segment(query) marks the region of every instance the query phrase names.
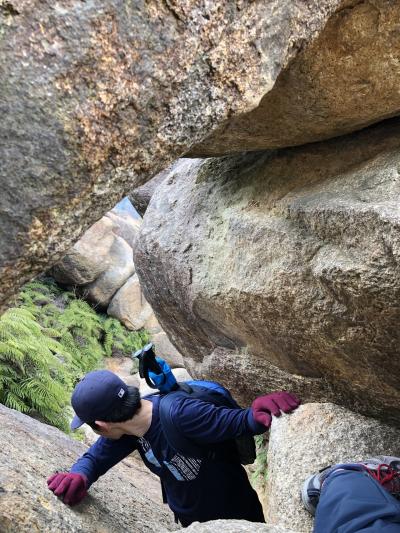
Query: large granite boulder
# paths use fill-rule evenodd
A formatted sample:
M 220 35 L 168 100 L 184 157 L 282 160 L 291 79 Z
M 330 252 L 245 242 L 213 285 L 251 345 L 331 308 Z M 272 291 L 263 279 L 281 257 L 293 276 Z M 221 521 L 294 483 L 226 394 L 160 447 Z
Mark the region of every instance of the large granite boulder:
M 400 113 L 400 95 L 398 89 L 400 77 L 400 46 L 397 33 L 400 22 L 400 1 L 379 0 L 372 2 L 345 0 L 332 16 L 317 38 L 308 45 L 302 46 L 292 62 L 280 72 L 273 87 L 250 112 L 231 117 L 219 127 L 204 141 L 191 150 L 191 156 L 224 155 L 240 151 L 299 145 L 345 134 Z
M 0 268 L 1 284 L 0 305 L 17 291 L 20 284 L 54 264 L 87 228 L 133 188 L 148 180 L 231 116 L 251 110 L 273 86 L 279 74 L 307 43 L 317 36 L 333 12 L 348 0 L 314 0 L 294 4 L 291 0 L 201 2 L 197 0 L 163 2 L 131 0 L 94 0 L 60 5 L 40 0 L 8 0 L 0 8 L 0 66 L 2 82 L 0 93 L 1 125 Z
M 380 423 L 373 419 L 358 415 L 346 409 L 330 403 L 319 404 L 315 403 L 301 406 L 292 414 L 273 419 L 270 435 L 267 462 L 267 484 L 263 503 L 267 523 L 285 528 L 290 528 L 299 533 L 311 533 L 313 524 L 312 516 L 304 509 L 299 496 L 303 481 L 310 475 L 329 465 L 341 462 L 358 461 L 378 455 L 387 455 L 400 456 L 400 430 Z
M 277 381 L 289 376 L 288 386 L 299 382 L 304 399 L 323 400 L 330 398 L 355 410 L 400 423 L 400 360 L 399 356 L 400 232 L 399 201 L 400 121 L 394 120 L 359 133 L 322 143 L 278 151 L 206 160 L 182 160 L 179 173 L 175 171 L 156 191 L 145 214 L 134 259 L 143 290 L 161 325 L 180 352 L 185 354 L 185 366 L 196 376 L 196 364 L 206 372 L 217 349 L 246 358 L 246 373 L 237 376 L 233 356 L 223 375 L 210 376 L 229 384 L 239 380 L 249 402 L 256 393 L 274 389 Z
M 136 477 L 141 475 L 130 464 L 123 461 L 111 470 L 90 488 L 88 497 L 78 506 L 71 508 L 65 505 L 47 489 L 46 479 L 53 471 L 68 469 L 75 460 L 87 449 L 85 445 L 69 438 L 59 430 L 41 423 L 27 416 L 0 405 L 0 528 L 3 533 L 29 533 L 36 531 L 47 533 L 100 533 L 122 533 L 128 531 L 140 533 L 163 533 L 177 529 L 172 516 L 166 507 L 153 500 L 149 502 L 146 495 L 136 483 Z

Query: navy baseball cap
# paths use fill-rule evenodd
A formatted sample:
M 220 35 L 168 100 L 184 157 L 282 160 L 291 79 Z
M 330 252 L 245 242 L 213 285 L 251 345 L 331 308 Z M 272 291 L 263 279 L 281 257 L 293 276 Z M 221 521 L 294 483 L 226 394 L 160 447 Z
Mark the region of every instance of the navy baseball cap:
M 72 430 L 76 429 L 87 422 L 91 423 L 97 420 L 102 420 L 107 418 L 116 408 L 120 407 L 128 391 L 128 387 L 117 375 L 110 371 L 106 370 L 88 372 L 76 386 L 71 397 L 71 404 L 76 414 L 73 419 L 70 426 Z

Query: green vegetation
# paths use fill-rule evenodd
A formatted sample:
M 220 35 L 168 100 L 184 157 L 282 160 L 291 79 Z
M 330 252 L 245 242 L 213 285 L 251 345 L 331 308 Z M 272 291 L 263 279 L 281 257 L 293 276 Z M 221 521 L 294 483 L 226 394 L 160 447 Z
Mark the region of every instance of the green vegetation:
M 117 319 L 108 317 L 104 319 L 103 316 L 102 323 L 102 328 L 104 333 L 103 342 L 104 349 L 107 356 L 118 355 L 123 355 L 130 354 L 134 351 L 136 351 L 149 342 L 149 336 L 147 332 L 143 330 L 136 332 L 131 332 L 124 327 Z M 136 372 L 138 369 L 138 362 L 135 358 L 135 364 L 137 364 Z
M 61 290 L 54 282 L 48 280 L 26 284 L 20 293 L 16 307 L 10 309 L 0 317 L 0 403 L 12 408 L 36 417 L 63 430 L 68 432 L 68 409 L 70 394 L 75 384 L 86 372 L 101 367 L 104 356 L 121 355 L 128 356 L 149 341 L 148 335 L 146 331 L 134 332 L 128 331 L 118 320 L 97 313 L 89 304 L 77 298 L 74 293 Z
M 257 455 L 254 463 L 252 466 L 252 470 L 250 480 L 254 488 L 259 491 L 264 492 L 268 474 L 267 465 L 268 467 L 267 460 L 268 443 L 266 434 L 264 434 L 255 436 L 256 448 Z
M 23 308 L 14 308 L 6 312 L 0 319 L 0 402 L 7 406 L 25 413 L 36 413 L 47 422 L 64 430 L 68 427 L 63 408 L 68 402 L 68 390 L 73 385 L 66 369 L 71 363 L 71 357 L 56 340 L 47 334 L 45 330 L 37 323 L 33 314 Z

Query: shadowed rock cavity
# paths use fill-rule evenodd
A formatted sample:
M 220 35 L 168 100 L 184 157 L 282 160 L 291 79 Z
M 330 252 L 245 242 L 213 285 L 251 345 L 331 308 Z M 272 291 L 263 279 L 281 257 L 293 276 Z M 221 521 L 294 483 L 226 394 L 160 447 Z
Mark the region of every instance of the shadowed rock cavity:
M 399 423 L 400 377 L 399 340 L 400 253 L 399 174 L 400 121 L 393 120 L 356 134 L 319 144 L 279 151 L 204 160 L 183 160 L 156 191 L 145 215 L 134 259 L 144 292 L 162 326 L 181 353 L 188 357 L 184 364 L 195 375 L 204 374 L 239 388 L 244 399 L 251 400 L 256 393 L 273 389 L 277 383 L 299 390 L 304 400 L 331 399 L 364 413 Z

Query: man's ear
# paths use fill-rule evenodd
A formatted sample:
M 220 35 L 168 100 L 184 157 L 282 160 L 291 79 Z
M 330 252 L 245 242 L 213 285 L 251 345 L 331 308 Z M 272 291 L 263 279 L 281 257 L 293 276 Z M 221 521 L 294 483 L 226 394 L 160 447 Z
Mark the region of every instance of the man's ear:
M 100 431 L 108 431 L 110 428 L 110 424 L 109 422 L 101 421 L 96 420 L 95 422 L 98 427 Z

